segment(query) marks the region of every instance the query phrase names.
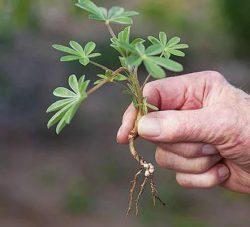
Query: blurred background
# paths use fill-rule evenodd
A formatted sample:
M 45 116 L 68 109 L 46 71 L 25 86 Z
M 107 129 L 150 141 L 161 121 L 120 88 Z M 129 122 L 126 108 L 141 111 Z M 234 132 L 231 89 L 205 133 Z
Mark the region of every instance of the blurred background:
M 74 227 L 159 226 L 177 227 L 182 226 L 229 226 L 250 226 L 250 196 L 242 195 L 217 188 L 209 190 L 187 190 L 178 186 L 172 172 L 157 169 L 157 183 L 160 188 L 160 192 L 167 205 L 166 209 L 159 206 L 153 209 L 149 190 L 145 191 L 141 205 L 141 215 L 137 218 L 125 216 L 127 205 L 127 196 L 130 180 L 136 170 L 136 163 L 131 158 L 126 146 L 117 145 L 115 140 L 117 130 L 120 125 L 122 114 L 129 102 L 129 98 L 121 93 L 121 87 L 113 85 L 107 86 L 90 97 L 77 115 L 70 127 L 66 128 L 60 136 L 56 136 L 53 130 L 47 131 L 46 126 L 48 117 L 45 111 L 48 105 L 53 101 L 52 90 L 58 86 L 66 85 L 66 78 L 72 73 L 79 75 L 86 74 L 90 79 L 95 77 L 97 70 L 89 67 L 84 69 L 76 63 L 61 64 L 58 60 L 59 54 L 50 47 L 54 43 L 64 44 L 73 39 L 83 43 L 91 39 L 98 44 L 98 51 L 107 56 L 99 61 L 113 68 L 118 64 L 116 52 L 108 47 L 109 35 L 103 25 L 86 19 L 86 14 L 74 7 L 72 0 L 0 0 L 0 226 L 7 227 Z M 166 31 L 169 36 L 177 35 L 190 45 L 186 57 L 182 62 L 185 68 L 185 73 L 203 70 L 216 70 L 222 73 L 231 83 L 248 92 L 250 91 L 250 15 L 250 1 L 246 0 L 156 0 L 139 0 L 99 1 L 94 1 L 103 6 L 118 5 L 139 11 L 141 15 L 136 18 L 132 31 L 134 36 L 157 35 L 159 31 Z M 148 159 L 154 160 L 154 146 L 141 141 L 138 145 Z M 115 26 L 117 32 L 119 27 Z

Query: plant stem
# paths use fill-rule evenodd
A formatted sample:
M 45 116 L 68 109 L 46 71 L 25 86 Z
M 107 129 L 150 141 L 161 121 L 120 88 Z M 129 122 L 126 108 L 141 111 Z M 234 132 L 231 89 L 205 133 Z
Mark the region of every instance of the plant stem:
M 127 69 L 123 67 L 121 67 L 116 70 L 115 71 L 109 70 L 112 71 L 112 76 L 110 80 L 110 78 L 108 79 L 103 80 L 102 82 L 93 87 L 89 90 L 88 89 L 87 95 L 89 95 L 93 93 L 107 83 L 111 82 L 113 78 L 117 76 L 117 74 L 121 73 L 122 71 L 126 71 Z M 98 64 L 97 62 L 96 64 Z
M 110 70 L 111 72 L 112 70 L 111 71 L 110 69 L 105 66 L 90 60 L 90 63 L 96 66 L 97 67 L 98 67 L 104 70 L 105 71 Z
M 110 22 L 106 22 L 105 24 L 107 27 L 110 34 L 113 38 L 116 38 L 116 36 L 112 28 L 109 23 Z
M 93 93 L 104 85 L 110 81 L 108 80 L 103 80 L 102 82 L 88 90 L 87 95 L 89 95 Z

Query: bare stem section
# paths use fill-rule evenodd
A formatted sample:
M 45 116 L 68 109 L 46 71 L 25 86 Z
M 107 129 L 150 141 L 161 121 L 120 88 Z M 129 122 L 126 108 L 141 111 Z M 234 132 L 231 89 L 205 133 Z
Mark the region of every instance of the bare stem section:
M 116 37 L 116 36 L 113 30 L 108 21 L 104 24 L 107 26 L 107 27 L 110 34 L 113 38 Z

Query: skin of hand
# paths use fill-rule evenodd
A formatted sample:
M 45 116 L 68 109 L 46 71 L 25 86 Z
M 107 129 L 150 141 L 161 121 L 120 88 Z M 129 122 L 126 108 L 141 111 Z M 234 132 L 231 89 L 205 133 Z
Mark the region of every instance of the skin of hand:
M 250 96 L 241 90 L 234 87 L 228 83 L 222 75 L 217 72 L 211 71 L 206 71 L 168 78 L 151 82 L 145 85 L 143 92 L 148 102 L 158 107 L 159 111 L 155 112 L 151 112 L 141 118 L 138 124 L 138 132 L 139 136 L 156 144 L 157 146 L 155 157 L 158 164 L 162 167 L 176 171 L 176 180 L 181 186 L 191 188 L 209 188 L 217 185 L 221 185 L 228 189 L 239 192 L 246 193 L 250 193 Z M 118 143 L 127 143 L 129 134 L 133 127 L 136 116 L 136 110 L 131 104 L 124 114 L 122 124 L 117 135 L 117 139 Z

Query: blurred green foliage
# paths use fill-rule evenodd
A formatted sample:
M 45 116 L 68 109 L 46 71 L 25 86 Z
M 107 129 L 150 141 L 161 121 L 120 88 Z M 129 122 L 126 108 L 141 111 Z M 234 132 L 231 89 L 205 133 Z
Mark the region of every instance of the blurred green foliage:
M 93 199 L 90 192 L 87 184 L 85 180 L 79 179 L 75 179 L 70 186 L 67 193 L 66 192 L 65 201 L 65 207 L 66 211 L 72 214 L 79 214 L 88 213 L 90 210 L 91 205 L 93 201 Z
M 14 30 L 18 30 L 25 27 L 30 27 L 28 28 L 33 29 L 37 28 L 38 22 L 38 17 L 35 5 L 39 2 L 35 1 L 29 0 L 1 0 L 0 3 L 0 37 L 3 37 L 2 38 L 10 36 L 11 34 Z
M 154 21 L 154 23 L 157 23 L 159 28 L 167 28 L 165 27 L 172 28 L 177 28 L 185 30 L 189 27 L 187 27 L 188 24 L 186 18 L 186 14 L 185 12 L 187 8 L 187 2 L 182 0 L 171 1 L 169 0 L 160 0 L 156 1 L 152 0 L 145 0 L 147 1 L 143 1 L 139 8 L 139 11 L 142 11 L 144 17 Z
M 190 18 L 192 18 L 192 8 L 193 8 L 200 4 L 195 1 L 190 1 L 178 0 L 174 1 L 168 0 L 160 0 L 156 1 L 152 0 L 146 0 L 141 2 L 138 9 L 144 17 L 154 21 L 152 22 L 157 24 L 162 29 L 168 28 L 168 30 L 178 29 L 184 32 L 190 32 Z M 248 45 L 250 38 L 250 32 L 249 28 L 250 20 L 249 14 L 250 10 L 250 1 L 246 0 L 241 0 L 237 1 L 233 0 L 211 0 L 206 3 L 209 7 L 214 1 L 213 7 L 218 8 L 216 11 L 219 17 L 222 22 L 221 27 L 222 31 L 225 28 L 231 32 L 236 41 L 237 51 L 240 54 L 249 55 L 250 45 Z M 35 1 L 31 0 L 0 0 L 0 40 L 10 36 L 13 31 L 17 31 L 23 28 L 35 29 L 38 28 L 40 16 L 39 15 L 42 5 L 47 4 L 55 4 L 55 1 L 39 0 Z M 74 7 L 67 10 L 70 12 L 76 14 L 82 13 Z M 202 26 L 200 28 L 208 26 L 200 20 L 196 22 Z M 69 4 L 66 0 L 64 4 Z M 97 1 L 95 2 L 99 3 L 102 1 Z
M 220 8 L 224 19 L 223 21 L 223 25 L 227 28 L 236 39 L 237 41 L 236 45 L 237 47 L 237 52 L 242 55 L 242 54 L 250 56 L 249 55 L 250 47 L 249 43 L 250 39 L 250 31 L 249 27 L 250 23 L 250 15 L 249 17 L 250 9 L 250 1 L 248 0 L 241 0 L 237 1 L 233 0 L 219 0 L 221 1 L 216 1 L 216 2 Z

